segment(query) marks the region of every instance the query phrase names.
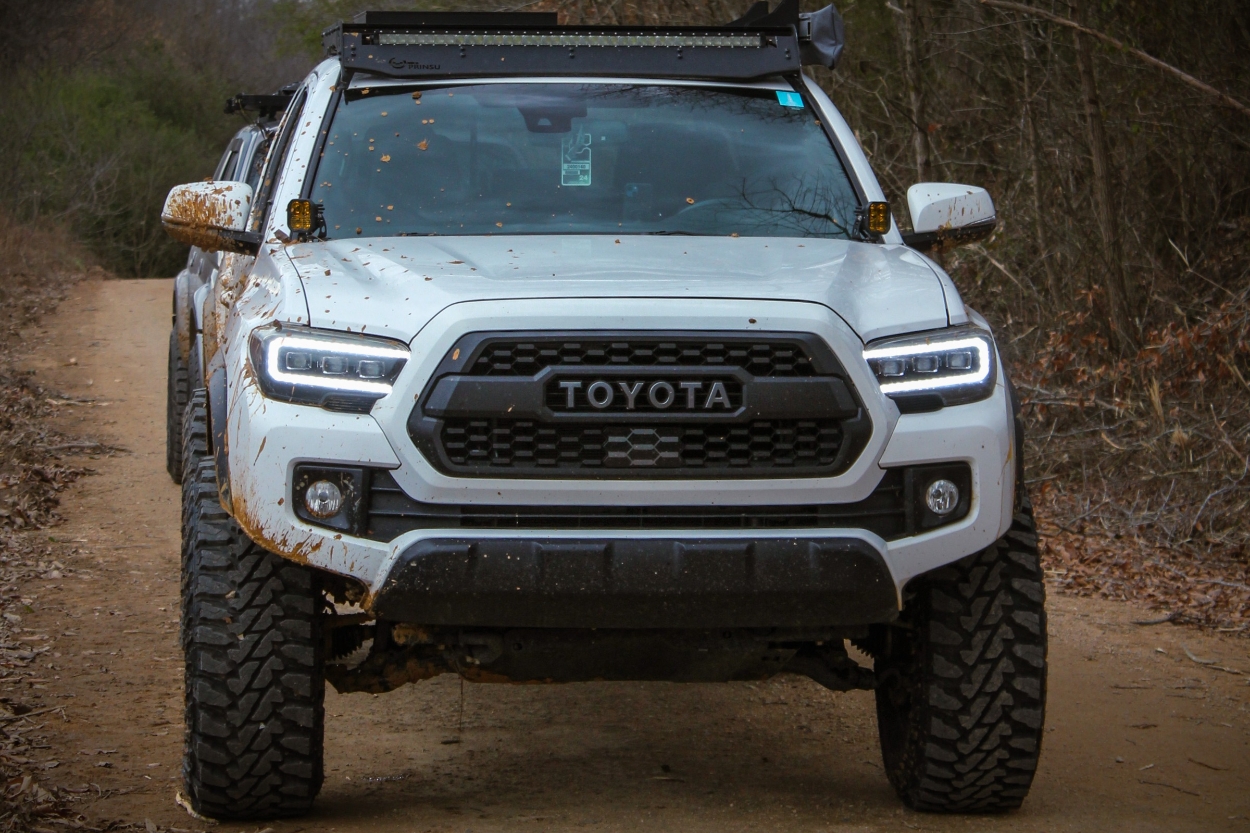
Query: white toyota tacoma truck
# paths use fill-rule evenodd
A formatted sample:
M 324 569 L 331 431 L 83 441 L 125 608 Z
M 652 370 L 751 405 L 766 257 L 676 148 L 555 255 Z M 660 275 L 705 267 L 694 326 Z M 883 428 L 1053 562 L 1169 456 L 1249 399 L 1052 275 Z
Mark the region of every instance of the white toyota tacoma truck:
M 185 799 L 196 813 L 226 820 L 307 813 L 323 780 L 324 690 L 381 692 L 447 672 L 482 683 L 635 680 L 722 682 L 800 673 L 834 690 L 874 690 L 885 773 L 906 805 L 932 811 L 985 812 L 1017 808 L 1030 788 L 1042 741 L 1047 661 L 1044 595 L 1012 391 L 990 329 L 926 252 L 988 235 L 996 221 L 989 195 L 971 185 L 919 184 L 907 193 L 913 231 L 901 234 L 854 133 L 802 66 L 836 62 L 843 28 L 833 8 L 803 16 L 793 0 L 770 12 L 763 2 L 729 25 L 699 28 L 566 27 L 544 14 L 367 13 L 326 32 L 327 58 L 294 90 L 256 185 L 215 180 L 172 190 L 161 219 L 176 239 L 225 255 L 199 310 L 204 340 L 183 422 L 183 646 L 186 658 Z

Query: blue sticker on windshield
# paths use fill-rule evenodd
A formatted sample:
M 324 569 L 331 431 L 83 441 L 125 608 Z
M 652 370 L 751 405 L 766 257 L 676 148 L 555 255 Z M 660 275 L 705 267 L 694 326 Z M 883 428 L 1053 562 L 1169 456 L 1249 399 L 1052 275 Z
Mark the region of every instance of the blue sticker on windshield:
M 777 99 L 782 106 L 796 108 L 804 108 L 803 98 L 798 92 L 776 91 Z

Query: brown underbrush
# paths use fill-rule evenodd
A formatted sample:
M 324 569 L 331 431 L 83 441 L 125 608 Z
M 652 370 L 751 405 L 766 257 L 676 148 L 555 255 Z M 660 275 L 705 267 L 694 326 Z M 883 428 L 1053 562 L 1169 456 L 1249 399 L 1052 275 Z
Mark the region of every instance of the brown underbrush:
M 1141 349 L 1126 359 L 1118 356 L 1100 322 L 1100 293 L 1087 290 L 1058 326 L 1042 332 L 1017 322 L 1001 326 L 1027 423 L 1029 479 L 1042 526 L 1047 566 L 1060 587 L 1073 592 L 1146 602 L 1175 619 L 1244 633 L 1250 626 L 1250 217 L 1226 231 L 1219 259 L 1187 270 L 1175 280 L 1170 320 L 1144 330 Z

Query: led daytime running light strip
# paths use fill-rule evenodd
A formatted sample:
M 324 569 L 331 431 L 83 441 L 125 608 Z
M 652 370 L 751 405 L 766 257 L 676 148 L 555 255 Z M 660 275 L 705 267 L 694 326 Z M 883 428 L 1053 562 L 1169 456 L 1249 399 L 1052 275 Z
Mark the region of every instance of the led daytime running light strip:
M 269 377 L 273 381 L 292 385 L 361 393 L 387 395 L 392 391 L 392 384 L 388 382 L 370 382 L 356 379 L 340 378 L 333 379 L 316 376 L 290 373 L 279 367 L 279 357 L 283 347 L 377 359 L 407 359 L 407 351 L 383 347 L 369 347 L 296 336 L 279 336 L 266 341 L 266 364 Z
M 549 33 L 510 34 L 470 33 L 378 33 L 378 44 L 386 46 L 529 46 L 582 47 L 680 47 L 760 48 L 762 43 L 759 35 L 628 35 Z
M 867 361 L 894 358 L 904 358 L 919 355 L 939 354 L 964 349 L 971 349 L 977 352 L 978 366 L 974 372 L 928 379 L 920 379 L 912 381 L 881 382 L 880 386 L 883 393 L 888 395 L 922 391 L 928 391 L 973 385 L 985 380 L 990 372 L 990 348 L 987 340 L 977 337 L 969 337 L 960 339 L 932 343 L 879 348 L 865 351 L 864 356 Z

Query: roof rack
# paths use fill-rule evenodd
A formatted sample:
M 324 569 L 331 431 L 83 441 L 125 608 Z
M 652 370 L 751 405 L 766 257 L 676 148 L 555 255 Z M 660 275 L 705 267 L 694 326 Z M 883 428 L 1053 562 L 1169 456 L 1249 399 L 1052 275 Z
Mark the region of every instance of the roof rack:
M 798 71 L 802 65 L 834 66 L 845 41 L 841 19 L 833 5 L 812 14 L 799 14 L 799 0 L 784 0 L 770 13 L 767 2 L 756 2 L 744 16 L 724 26 L 694 27 L 562 26 L 548 13 L 365 12 L 322 33 L 327 55 L 339 57 L 345 82 L 358 72 L 395 78 L 427 79 L 444 77 L 563 76 L 672 77 L 748 80 Z
M 288 85 L 274 94 L 238 94 L 226 101 L 224 110 L 225 114 L 256 112 L 259 120 L 263 121 L 272 120 L 286 110 L 297 85 Z

